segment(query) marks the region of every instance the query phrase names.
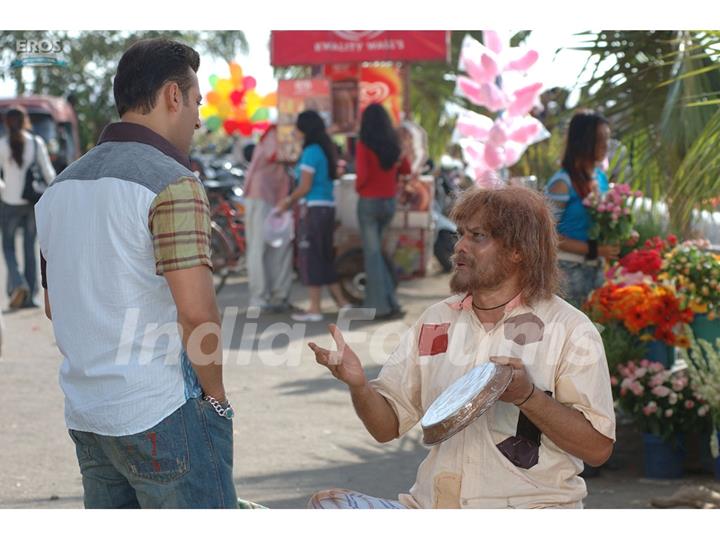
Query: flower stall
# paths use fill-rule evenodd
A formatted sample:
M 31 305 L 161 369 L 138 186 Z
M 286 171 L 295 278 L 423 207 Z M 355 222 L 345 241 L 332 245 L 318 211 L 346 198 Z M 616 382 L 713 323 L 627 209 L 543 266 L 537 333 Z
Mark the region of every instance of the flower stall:
M 710 250 L 707 242 L 697 240 L 681 242 L 672 234 L 665 238 L 653 237 L 606 268 L 605 283 L 591 293 L 583 308 L 592 320 L 602 326 L 601 334 L 605 347 L 617 409 L 643 433 L 644 475 L 653 478 L 676 478 L 682 476 L 688 443 L 695 441 L 706 449 L 712 440 L 715 475 L 719 474 L 717 429 L 720 424 L 720 256 Z M 639 196 L 627 187 L 616 186 L 603 196 L 591 195 L 585 202 L 596 224 L 592 234 L 599 242 L 622 243 L 631 238 L 632 216 L 627 210 L 632 196 Z M 714 424 L 715 434 L 708 436 Z M 700 454 L 710 452 L 701 448 Z
M 617 374 L 610 377 L 614 395 L 620 408 L 635 421 L 636 425 L 642 432 L 645 451 L 644 470 L 645 476 L 653 478 L 678 478 L 682 476 L 685 456 L 685 434 L 690 433 L 699 433 L 708 430 L 710 423 L 710 407 L 691 383 L 687 371 L 671 372 L 663 364 L 645 359 L 638 362 L 632 361 L 617 366 Z

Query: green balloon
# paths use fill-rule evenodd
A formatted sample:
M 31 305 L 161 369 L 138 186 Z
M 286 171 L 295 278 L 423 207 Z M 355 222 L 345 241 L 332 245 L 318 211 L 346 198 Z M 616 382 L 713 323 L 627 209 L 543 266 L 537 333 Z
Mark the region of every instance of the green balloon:
M 205 121 L 206 126 L 208 130 L 212 132 L 217 130 L 222 126 L 222 121 L 220 117 L 215 115 L 208 117 Z
M 265 121 L 269 119 L 269 112 L 267 108 L 263 107 L 262 108 L 258 108 L 252 116 L 250 121 L 257 122 Z
M 210 75 L 209 80 L 212 89 L 215 89 L 217 84 L 219 80 L 219 78 L 217 75 L 213 74 L 214 75 Z

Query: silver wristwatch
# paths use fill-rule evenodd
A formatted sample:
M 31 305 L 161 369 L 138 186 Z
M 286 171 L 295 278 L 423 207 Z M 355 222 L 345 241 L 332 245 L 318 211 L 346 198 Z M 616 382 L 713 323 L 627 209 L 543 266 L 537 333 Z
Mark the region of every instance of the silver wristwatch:
M 217 400 L 210 395 L 204 394 L 203 396 L 203 400 L 211 404 L 219 416 L 224 417 L 231 420 L 234 416 L 234 410 L 227 400 L 225 406 Z

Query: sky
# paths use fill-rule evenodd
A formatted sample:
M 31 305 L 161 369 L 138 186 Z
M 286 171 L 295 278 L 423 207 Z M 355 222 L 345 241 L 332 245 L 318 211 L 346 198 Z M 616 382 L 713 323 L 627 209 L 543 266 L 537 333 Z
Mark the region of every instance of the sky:
M 556 49 L 563 47 L 571 47 L 579 41 L 572 31 L 560 31 L 548 28 L 533 31 L 524 45 L 538 50 L 540 58 L 534 69 L 534 78 L 543 82 L 546 87 L 559 86 L 573 87 L 577 84 L 578 78 L 587 56 L 582 52 L 565 49 L 556 55 Z M 244 74 L 253 76 L 257 81 L 257 90 L 262 95 L 276 90 L 277 82 L 274 78 L 270 60 L 269 45 L 270 31 L 266 29 L 251 28 L 244 31 L 249 47 L 249 54 L 239 55 L 234 59 L 243 67 Z M 203 95 L 210 90 L 209 76 L 213 74 L 223 77 L 229 77 L 229 69 L 226 60 L 203 57 L 198 75 Z M 0 81 L 0 98 L 14 95 L 14 84 L 10 81 Z

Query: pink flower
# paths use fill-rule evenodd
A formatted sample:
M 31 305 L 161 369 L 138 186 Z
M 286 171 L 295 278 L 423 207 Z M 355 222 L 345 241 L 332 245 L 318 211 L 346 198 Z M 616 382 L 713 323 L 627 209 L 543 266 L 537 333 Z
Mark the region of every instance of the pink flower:
M 698 416 L 702 417 L 706 416 L 709 411 L 709 406 L 707 405 L 703 405 L 703 406 L 699 408 L 697 412 Z
M 618 380 L 615 376 L 611 376 L 610 381 L 612 386 L 617 386 L 618 384 Z
M 669 418 L 673 416 L 673 410 L 671 409 L 666 409 L 664 415 L 665 417 Z
M 645 416 L 649 416 L 657 411 L 658 408 L 656 403 L 652 400 L 647 406 L 643 407 L 642 411 Z
M 674 378 L 672 382 L 672 386 L 673 390 L 677 392 L 681 391 L 686 387 L 687 383 L 687 379 L 686 379 L 682 377 L 677 377 L 679 378 Z
M 635 378 L 641 378 L 645 376 L 647 372 L 647 369 L 644 367 L 641 368 L 636 370 L 634 374 Z
M 651 362 L 647 359 L 642 359 L 640 362 L 640 366 L 646 368 L 650 366 Z
M 684 403 L 684 405 L 686 409 L 690 409 L 694 408 L 695 404 L 695 402 L 691 400 L 686 400 Z
M 630 389 L 633 393 L 636 396 L 641 396 L 644 392 L 644 386 L 638 382 L 637 381 L 632 383 Z
M 666 397 L 670 395 L 671 391 L 668 387 L 664 386 L 657 386 L 652 389 L 651 393 L 656 396 L 661 397 Z
M 642 191 L 638 190 L 634 193 L 635 197 L 642 197 L 643 195 Z
M 600 203 L 597 207 L 597 211 L 600 212 L 605 212 L 607 207 L 606 206 L 604 203 Z
M 666 380 L 666 374 L 663 372 L 656 374 L 650 379 L 649 384 L 650 387 L 656 387 L 663 384 Z
M 670 405 L 674 405 L 677 403 L 678 399 L 677 393 L 671 392 L 668 398 L 668 401 Z

